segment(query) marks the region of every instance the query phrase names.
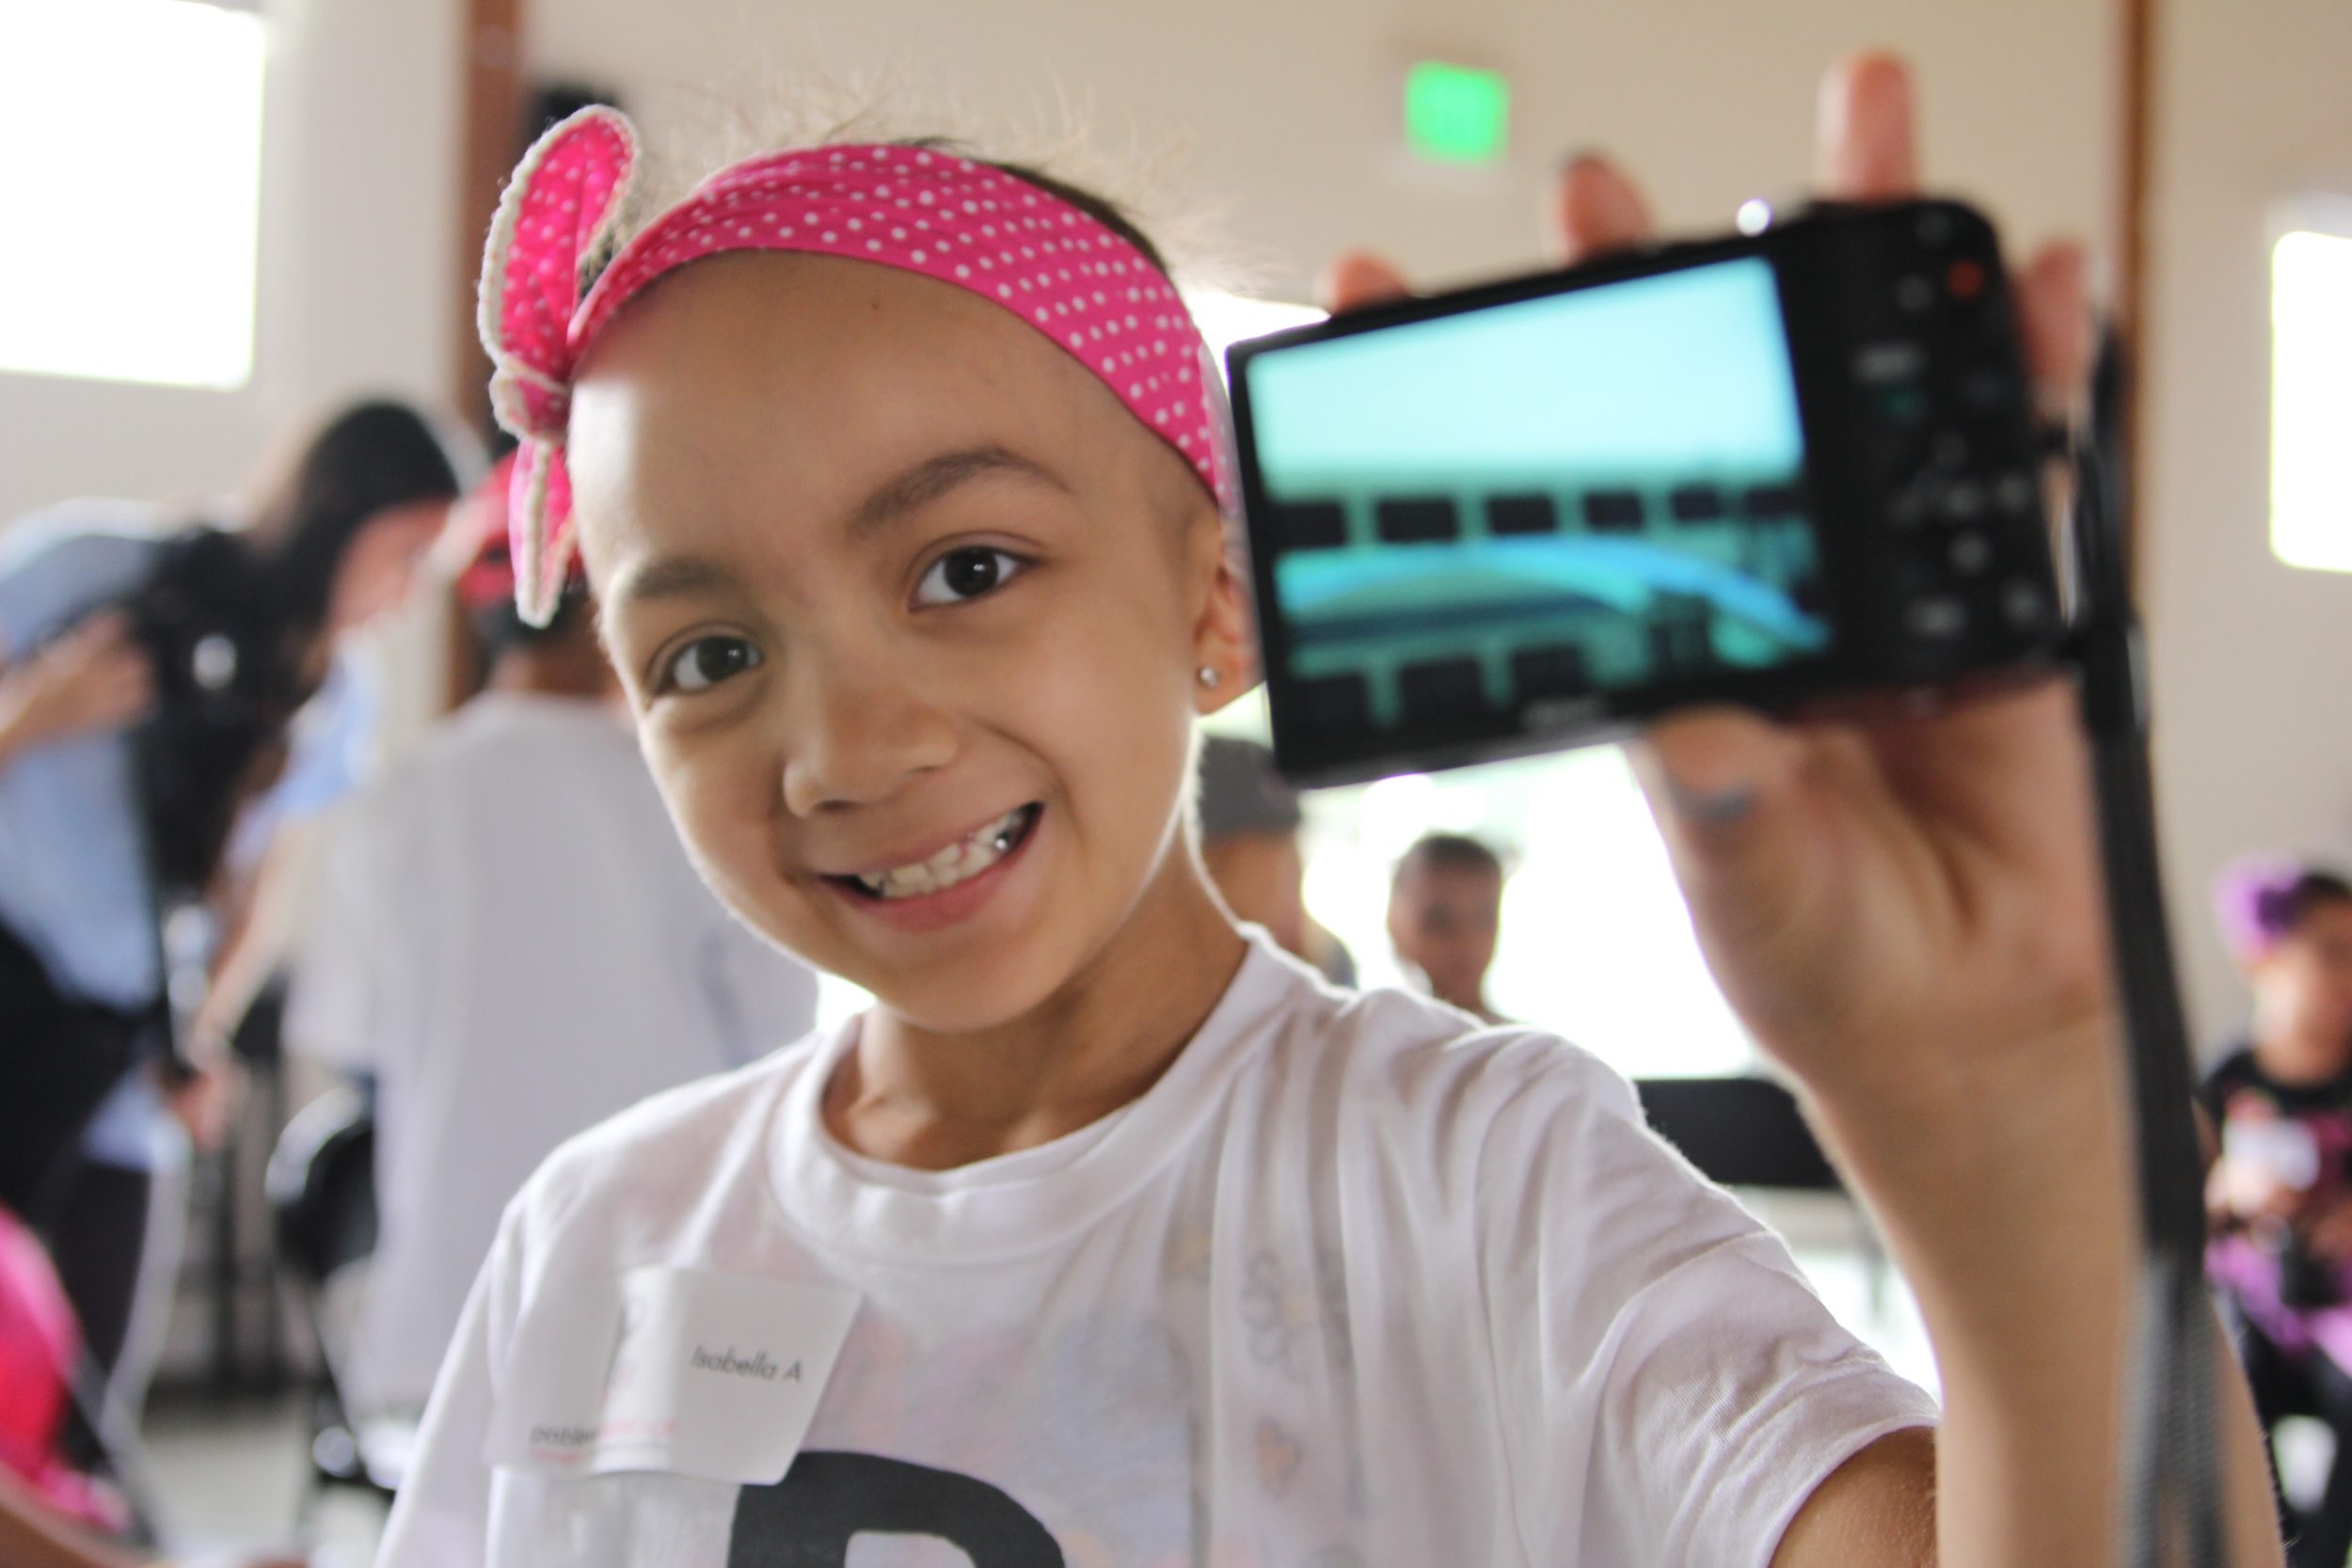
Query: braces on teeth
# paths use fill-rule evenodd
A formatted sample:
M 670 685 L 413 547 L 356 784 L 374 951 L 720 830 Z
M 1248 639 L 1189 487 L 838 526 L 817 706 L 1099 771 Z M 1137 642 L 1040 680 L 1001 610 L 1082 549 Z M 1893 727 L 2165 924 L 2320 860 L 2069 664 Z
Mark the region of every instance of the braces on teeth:
M 1033 807 L 1025 805 L 986 825 L 920 863 L 892 869 L 875 876 L 857 875 L 853 879 L 865 893 L 885 899 L 915 896 L 944 891 L 991 867 L 1013 849 L 1033 816 Z

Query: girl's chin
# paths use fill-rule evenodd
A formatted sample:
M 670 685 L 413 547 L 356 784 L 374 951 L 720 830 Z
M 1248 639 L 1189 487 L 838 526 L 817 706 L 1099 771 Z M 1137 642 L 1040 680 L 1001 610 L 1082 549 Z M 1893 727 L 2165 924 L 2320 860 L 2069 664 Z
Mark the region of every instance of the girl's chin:
M 918 977 L 890 974 L 857 982 L 875 996 L 877 1006 L 902 1022 L 930 1035 L 977 1035 L 1011 1025 L 1041 1009 L 1059 988 L 1047 976 L 1025 983 L 999 965 L 980 974 L 957 974 L 966 966 L 952 964 Z

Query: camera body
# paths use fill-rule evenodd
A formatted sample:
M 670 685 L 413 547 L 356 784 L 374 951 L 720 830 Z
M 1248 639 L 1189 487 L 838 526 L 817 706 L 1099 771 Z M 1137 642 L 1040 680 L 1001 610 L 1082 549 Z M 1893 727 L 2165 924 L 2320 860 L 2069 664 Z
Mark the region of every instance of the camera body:
M 1609 737 L 1664 709 L 1712 700 L 1783 710 L 1847 692 L 1927 686 L 2048 657 L 2061 632 L 2029 391 L 1996 238 L 1984 217 L 1956 202 L 1921 200 L 1880 208 L 1818 208 L 1761 233 L 1661 247 L 1578 267 L 1368 309 L 1233 346 L 1229 377 L 1279 764 L 1298 782 L 1331 783 L 1458 765 Z
M 210 886 L 258 760 L 283 732 L 302 696 L 267 563 L 246 541 L 232 533 L 198 526 L 167 541 L 153 571 L 125 607 L 135 637 L 153 661 L 157 696 L 155 711 L 138 733 L 139 777 L 151 868 L 164 895 L 197 893 Z

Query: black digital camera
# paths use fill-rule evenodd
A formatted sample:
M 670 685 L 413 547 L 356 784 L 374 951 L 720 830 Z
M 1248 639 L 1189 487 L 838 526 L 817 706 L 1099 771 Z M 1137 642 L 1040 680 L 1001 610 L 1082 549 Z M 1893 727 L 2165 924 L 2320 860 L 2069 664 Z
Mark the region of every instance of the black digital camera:
M 215 874 L 258 758 L 281 735 L 303 697 L 267 562 L 246 541 L 232 533 L 199 526 L 168 541 L 150 576 L 126 607 L 135 638 L 153 661 L 157 697 L 155 710 L 137 735 L 139 778 L 151 869 L 166 894 L 203 891 Z
M 1278 763 L 1299 782 L 1330 783 L 1457 765 L 1612 736 L 1644 717 L 1703 700 L 1784 710 L 1839 693 L 1928 685 L 2049 657 L 2062 634 L 2030 397 L 1996 236 L 1982 215 L 1953 201 L 1925 200 L 1878 208 L 1820 208 L 1756 234 L 1661 247 L 1563 271 L 1370 309 L 1233 346 L 1229 370 Z

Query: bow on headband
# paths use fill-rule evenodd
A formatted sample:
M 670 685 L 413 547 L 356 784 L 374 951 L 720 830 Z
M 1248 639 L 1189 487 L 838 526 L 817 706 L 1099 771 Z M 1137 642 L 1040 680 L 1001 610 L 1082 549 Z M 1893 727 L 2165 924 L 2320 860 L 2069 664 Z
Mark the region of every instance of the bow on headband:
M 535 143 L 509 183 L 488 238 L 478 325 L 493 363 L 492 403 L 501 423 L 522 441 L 510 504 L 518 608 L 540 624 L 553 613 L 572 546 L 569 482 L 563 456 L 574 373 L 595 336 L 628 299 L 663 273 L 706 255 L 748 248 L 829 254 L 893 266 L 961 288 L 1015 313 L 1085 364 L 1145 427 L 1173 447 L 1229 514 L 1232 492 L 1217 372 L 1175 287 L 1132 243 L 1062 198 L 993 166 L 930 149 L 888 145 L 830 147 L 762 155 L 723 169 L 615 250 L 617 222 L 639 157 L 635 134 L 619 112 L 596 106 L 573 115 Z

